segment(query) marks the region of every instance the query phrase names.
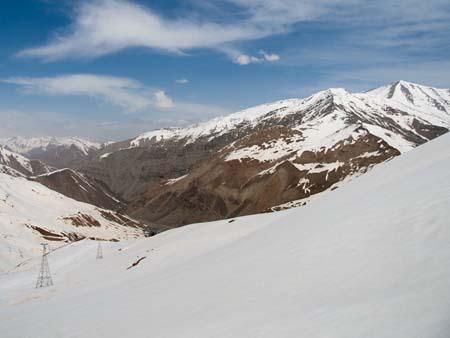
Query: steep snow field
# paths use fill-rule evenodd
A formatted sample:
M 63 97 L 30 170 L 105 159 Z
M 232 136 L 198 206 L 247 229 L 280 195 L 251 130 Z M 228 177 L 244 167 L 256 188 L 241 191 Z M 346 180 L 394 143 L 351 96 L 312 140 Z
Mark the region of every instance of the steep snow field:
M 302 208 L 277 213 L 237 218 L 234 222 L 224 221 L 186 226 L 148 239 L 125 243 L 110 243 L 104 246 L 104 260 L 95 260 L 96 243 L 85 241 L 57 250 L 48 257 L 54 277 L 55 287 L 37 290 L 33 289 L 39 263 L 37 259 L 28 262 L 14 272 L 0 276 L 0 336 L 6 338 L 73 337 L 237 337 L 430 338 L 449 338 L 450 331 L 450 135 L 445 135 L 377 168 Z M 145 255 L 138 265 L 126 269 Z

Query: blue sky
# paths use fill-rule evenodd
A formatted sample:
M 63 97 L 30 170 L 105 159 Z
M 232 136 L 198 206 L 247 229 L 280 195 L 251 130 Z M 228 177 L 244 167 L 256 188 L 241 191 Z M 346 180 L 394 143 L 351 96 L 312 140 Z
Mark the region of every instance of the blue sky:
M 185 125 L 259 104 L 285 98 L 306 96 L 316 91 L 330 87 L 343 87 L 352 91 L 362 91 L 400 79 L 450 89 L 450 2 L 446 0 L 378 0 L 183 0 L 101 0 L 79 1 L 51 0 L 5 0 L 0 3 L 0 102 L 0 136 L 80 136 L 99 141 L 124 139 L 154 128 Z

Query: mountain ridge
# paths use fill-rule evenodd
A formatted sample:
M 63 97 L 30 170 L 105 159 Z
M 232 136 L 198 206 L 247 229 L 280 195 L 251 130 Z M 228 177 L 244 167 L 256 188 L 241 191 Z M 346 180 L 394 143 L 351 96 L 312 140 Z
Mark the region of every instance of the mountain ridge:
M 338 188 L 345 182 L 370 170 L 373 166 L 389 160 L 447 132 L 450 128 L 450 90 L 433 88 L 403 81 L 397 81 L 364 93 L 352 93 L 342 88 L 331 88 L 320 91 L 302 99 L 288 99 L 260 105 L 184 128 L 169 128 L 150 131 L 124 141 L 108 144 L 81 156 L 60 163 L 56 167 L 63 168 L 68 167 L 104 183 L 114 195 L 127 204 L 127 213 L 146 222 L 157 223 L 163 229 L 200 221 L 206 221 L 274 210 L 285 206 L 302 205 L 318 194 Z
M 303 99 L 288 99 L 258 106 L 189 127 L 151 131 L 125 142 L 117 149 L 105 147 L 93 161 L 82 168 L 102 180 L 129 203 L 128 212 L 135 217 L 162 224 L 179 225 L 265 211 L 296 200 L 305 200 L 315 194 L 338 187 L 346 178 L 363 174 L 375 165 L 395 157 L 447 132 L 450 128 L 450 99 L 446 100 L 448 89 L 431 90 L 412 83 L 398 82 L 410 89 L 401 91 L 391 98 L 386 97 L 385 89 L 373 90 L 368 93 L 351 93 L 341 88 L 333 88 L 321 91 Z M 405 96 L 409 92 L 419 96 L 415 104 Z M 435 96 L 426 100 L 420 96 L 423 91 Z M 436 107 L 435 101 L 442 102 L 444 109 Z M 271 198 L 263 197 L 266 191 L 272 191 Z M 386 87 L 398 87 L 394 82 Z

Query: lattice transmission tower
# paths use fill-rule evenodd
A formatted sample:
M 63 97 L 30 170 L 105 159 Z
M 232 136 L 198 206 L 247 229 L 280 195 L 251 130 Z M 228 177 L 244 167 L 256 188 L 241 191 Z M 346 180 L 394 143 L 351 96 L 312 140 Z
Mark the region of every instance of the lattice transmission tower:
M 48 262 L 48 256 L 49 252 L 47 250 L 47 245 L 48 244 L 44 243 L 40 245 L 42 245 L 43 249 L 40 271 L 37 280 L 36 284 L 36 288 L 48 287 L 53 285 L 53 281 L 52 280 Z
M 102 259 L 103 257 L 102 249 L 100 240 L 98 243 L 97 254 L 96 258 L 98 259 Z

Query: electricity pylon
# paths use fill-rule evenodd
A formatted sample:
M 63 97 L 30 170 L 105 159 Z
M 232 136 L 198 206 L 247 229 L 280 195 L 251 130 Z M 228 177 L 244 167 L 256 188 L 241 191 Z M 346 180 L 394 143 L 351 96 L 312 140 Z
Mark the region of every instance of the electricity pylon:
M 95 258 L 99 259 L 102 259 L 103 257 L 101 243 L 99 240 L 98 244 L 97 253 L 97 257 Z
M 52 286 L 53 284 L 51 276 L 47 257 L 49 253 L 48 251 L 47 253 L 47 245 L 46 243 L 42 243 L 43 251 L 40 270 L 36 284 L 36 288 L 40 288 L 45 287 Z

